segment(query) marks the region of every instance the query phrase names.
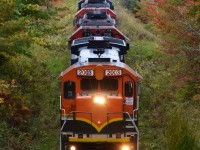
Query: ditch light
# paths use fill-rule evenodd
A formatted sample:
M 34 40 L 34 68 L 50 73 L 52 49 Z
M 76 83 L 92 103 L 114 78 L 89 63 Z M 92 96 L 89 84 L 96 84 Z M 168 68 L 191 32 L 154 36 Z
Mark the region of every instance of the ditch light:
M 70 150 L 76 150 L 76 147 L 72 145 L 70 148 Z
M 123 145 L 121 149 L 122 150 L 131 150 L 130 146 L 124 145 Z

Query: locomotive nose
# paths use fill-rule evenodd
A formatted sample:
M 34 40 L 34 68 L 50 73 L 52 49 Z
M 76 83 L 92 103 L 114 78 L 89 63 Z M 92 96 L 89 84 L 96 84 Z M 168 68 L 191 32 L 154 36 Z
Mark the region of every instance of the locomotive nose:
M 91 112 L 93 113 L 93 117 L 92 119 L 95 124 L 100 128 L 101 128 L 109 122 L 111 122 L 122 117 L 121 114 L 108 114 L 108 112 L 122 112 L 123 105 L 123 101 L 121 97 L 113 96 L 114 97 L 110 96 L 100 95 L 96 95 L 92 97 L 91 100 L 93 104 L 92 103 Z
M 95 78 L 98 80 L 102 80 L 104 77 L 104 67 L 103 66 L 99 64 L 99 66 L 98 64 L 95 68 Z

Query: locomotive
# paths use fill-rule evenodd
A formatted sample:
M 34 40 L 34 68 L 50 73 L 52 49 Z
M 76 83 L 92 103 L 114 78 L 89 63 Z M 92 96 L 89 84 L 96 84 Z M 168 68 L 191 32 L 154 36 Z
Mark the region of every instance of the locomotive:
M 71 66 L 60 74 L 61 86 L 60 106 L 61 114 L 60 145 L 60 150 L 92 150 L 96 149 L 115 150 L 139 150 L 138 112 L 140 91 L 140 80 L 142 77 L 125 63 L 125 56 L 129 49 L 129 45 L 127 42 L 127 37 L 120 32 L 116 27 L 115 24 L 107 25 L 106 21 L 103 19 L 108 18 L 113 20 L 117 19 L 115 13 L 111 10 L 112 2 L 108 0 L 81 0 L 78 4 L 79 10 L 76 15 L 76 20 L 85 20 L 84 15 L 92 15 L 91 23 L 85 25 L 81 23 L 75 25 L 77 26 L 75 31 L 69 38 L 69 48 L 71 56 Z M 110 4 L 105 8 L 103 4 Z M 99 26 L 99 22 L 101 22 L 102 26 Z M 85 8 L 87 4 L 90 5 L 86 8 Z

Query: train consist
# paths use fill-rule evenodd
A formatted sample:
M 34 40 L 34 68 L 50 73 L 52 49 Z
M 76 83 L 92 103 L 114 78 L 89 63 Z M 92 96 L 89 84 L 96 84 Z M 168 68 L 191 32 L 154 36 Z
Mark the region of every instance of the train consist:
M 60 150 L 93 150 L 97 149 L 104 150 L 139 150 L 138 112 L 140 89 L 139 81 L 141 77 L 138 73 L 129 67 L 125 62 L 125 56 L 129 49 L 129 45 L 127 42 L 127 37 L 118 30 L 116 24 L 116 19 L 117 17 L 114 11 L 114 7 L 112 1 L 108 0 L 81 0 L 78 4 L 78 11 L 75 16 L 74 24 L 75 30 L 73 34 L 69 38 L 69 47 L 71 58 L 71 66 L 61 73 L 60 77 L 61 83 L 61 94 L 60 99 L 61 119 L 60 142 Z

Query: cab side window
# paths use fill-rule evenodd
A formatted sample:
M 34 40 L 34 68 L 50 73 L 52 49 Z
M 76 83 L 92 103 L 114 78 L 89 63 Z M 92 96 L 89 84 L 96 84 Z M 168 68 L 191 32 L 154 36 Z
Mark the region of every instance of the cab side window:
M 68 82 L 64 82 L 64 98 L 69 99 L 74 99 L 75 97 L 75 82 L 71 81 L 66 81 Z
M 131 81 L 127 81 L 126 83 L 125 81 L 125 96 L 128 97 L 132 97 L 133 95 L 133 83 Z

